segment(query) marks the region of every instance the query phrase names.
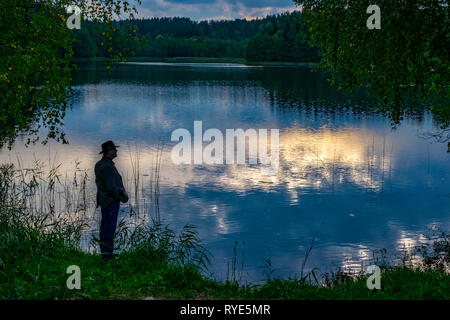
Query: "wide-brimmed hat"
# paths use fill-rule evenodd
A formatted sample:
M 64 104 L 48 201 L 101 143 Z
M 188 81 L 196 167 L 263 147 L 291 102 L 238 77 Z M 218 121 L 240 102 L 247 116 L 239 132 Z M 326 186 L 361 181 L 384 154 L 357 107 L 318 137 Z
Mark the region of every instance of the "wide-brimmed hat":
M 121 146 L 116 146 L 112 141 L 108 141 L 104 143 L 103 143 L 101 147 L 102 147 L 102 151 L 99 154 L 105 153 L 111 150 L 117 150 L 115 149 Z

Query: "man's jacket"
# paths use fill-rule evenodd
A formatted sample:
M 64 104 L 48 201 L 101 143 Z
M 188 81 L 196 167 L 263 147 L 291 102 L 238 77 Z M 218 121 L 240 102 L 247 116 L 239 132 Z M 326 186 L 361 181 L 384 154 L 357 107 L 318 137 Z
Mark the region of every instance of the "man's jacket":
M 128 201 L 128 196 L 123 185 L 122 178 L 117 170 L 113 161 L 108 158 L 104 157 L 96 163 L 95 167 L 95 171 L 97 190 L 97 207 L 99 206 L 103 209 L 107 208 L 113 203 L 120 201 L 124 203 Z

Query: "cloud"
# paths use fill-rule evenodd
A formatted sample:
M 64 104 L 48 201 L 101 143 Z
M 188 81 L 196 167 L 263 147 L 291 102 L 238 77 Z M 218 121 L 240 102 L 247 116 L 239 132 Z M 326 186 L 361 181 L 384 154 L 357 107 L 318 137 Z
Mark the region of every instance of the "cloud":
M 270 14 L 274 14 L 288 11 L 292 11 L 296 9 L 295 3 L 291 0 L 200 0 L 143 0 L 141 6 L 137 8 L 139 12 L 138 17 L 142 18 L 159 17 L 188 17 L 194 20 L 223 20 L 240 18 L 253 19 L 263 17 Z
M 233 5 L 242 4 L 246 6 L 251 8 L 274 7 L 282 7 L 291 6 L 294 2 L 291 0 L 227 0 L 226 2 Z M 178 4 L 200 4 L 211 3 L 211 0 L 167 0 L 167 2 Z

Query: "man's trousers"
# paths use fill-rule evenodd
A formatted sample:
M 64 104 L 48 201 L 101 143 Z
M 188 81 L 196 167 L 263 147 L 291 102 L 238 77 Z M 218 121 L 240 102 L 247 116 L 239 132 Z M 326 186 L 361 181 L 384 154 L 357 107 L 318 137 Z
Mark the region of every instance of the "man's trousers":
M 113 240 L 116 229 L 118 214 L 120 206 L 120 201 L 112 204 L 108 207 L 101 210 L 102 214 L 101 224 L 100 229 L 100 247 L 103 258 L 108 258 L 112 257 L 114 247 L 113 244 Z

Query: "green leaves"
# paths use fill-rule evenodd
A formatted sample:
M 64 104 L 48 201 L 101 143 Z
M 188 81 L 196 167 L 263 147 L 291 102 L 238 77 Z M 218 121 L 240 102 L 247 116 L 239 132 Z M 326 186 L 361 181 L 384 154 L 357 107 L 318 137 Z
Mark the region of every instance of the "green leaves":
M 312 44 L 321 47 L 323 57 L 321 63 L 323 67 L 330 71 L 336 83 L 346 89 L 365 87 L 378 95 L 389 111 L 394 122 L 398 122 L 402 113 L 406 107 L 406 98 L 412 94 L 417 97 L 417 103 L 435 93 L 447 98 L 437 108 L 444 109 L 449 107 L 448 97 L 450 76 L 448 47 L 450 47 L 448 32 L 448 8 L 446 1 L 434 0 L 418 0 L 402 1 L 380 0 L 376 3 L 381 9 L 381 30 L 369 30 L 366 26 L 366 21 L 369 16 L 365 11 L 372 2 L 368 1 L 348 1 L 294 0 L 298 4 L 304 7 L 302 12 L 309 27 Z
M 279 15 L 271 21 L 267 23 L 261 33 L 251 38 L 247 46 L 245 56 L 246 60 L 251 61 L 272 61 L 295 62 L 316 62 L 320 59 L 316 48 L 312 48 L 307 42 L 309 37 L 301 13 L 297 12 L 292 12 Z
M 56 1 L 44 0 L 37 2 L 33 0 L 26 0 L 18 2 L 1 2 L 0 7 L 0 44 L 0 148 L 5 144 L 11 147 L 19 133 L 24 132 L 28 134 L 28 143 L 39 140 L 39 128 L 46 129 L 48 135 L 42 140 L 45 144 L 50 138 L 67 143 L 62 127 L 71 92 L 71 77 L 70 73 L 73 67 L 70 63 L 73 53 L 72 47 L 74 40 L 74 35 L 80 30 L 68 30 L 65 21 L 66 13 L 65 6 L 70 5 L 76 5 L 81 8 L 84 18 L 94 21 L 107 22 L 111 23 L 114 13 L 121 12 L 126 15 L 132 16 L 136 9 L 117 0 L 111 0 L 106 2 L 98 0 L 80 0 L 76 1 L 60 0 Z

